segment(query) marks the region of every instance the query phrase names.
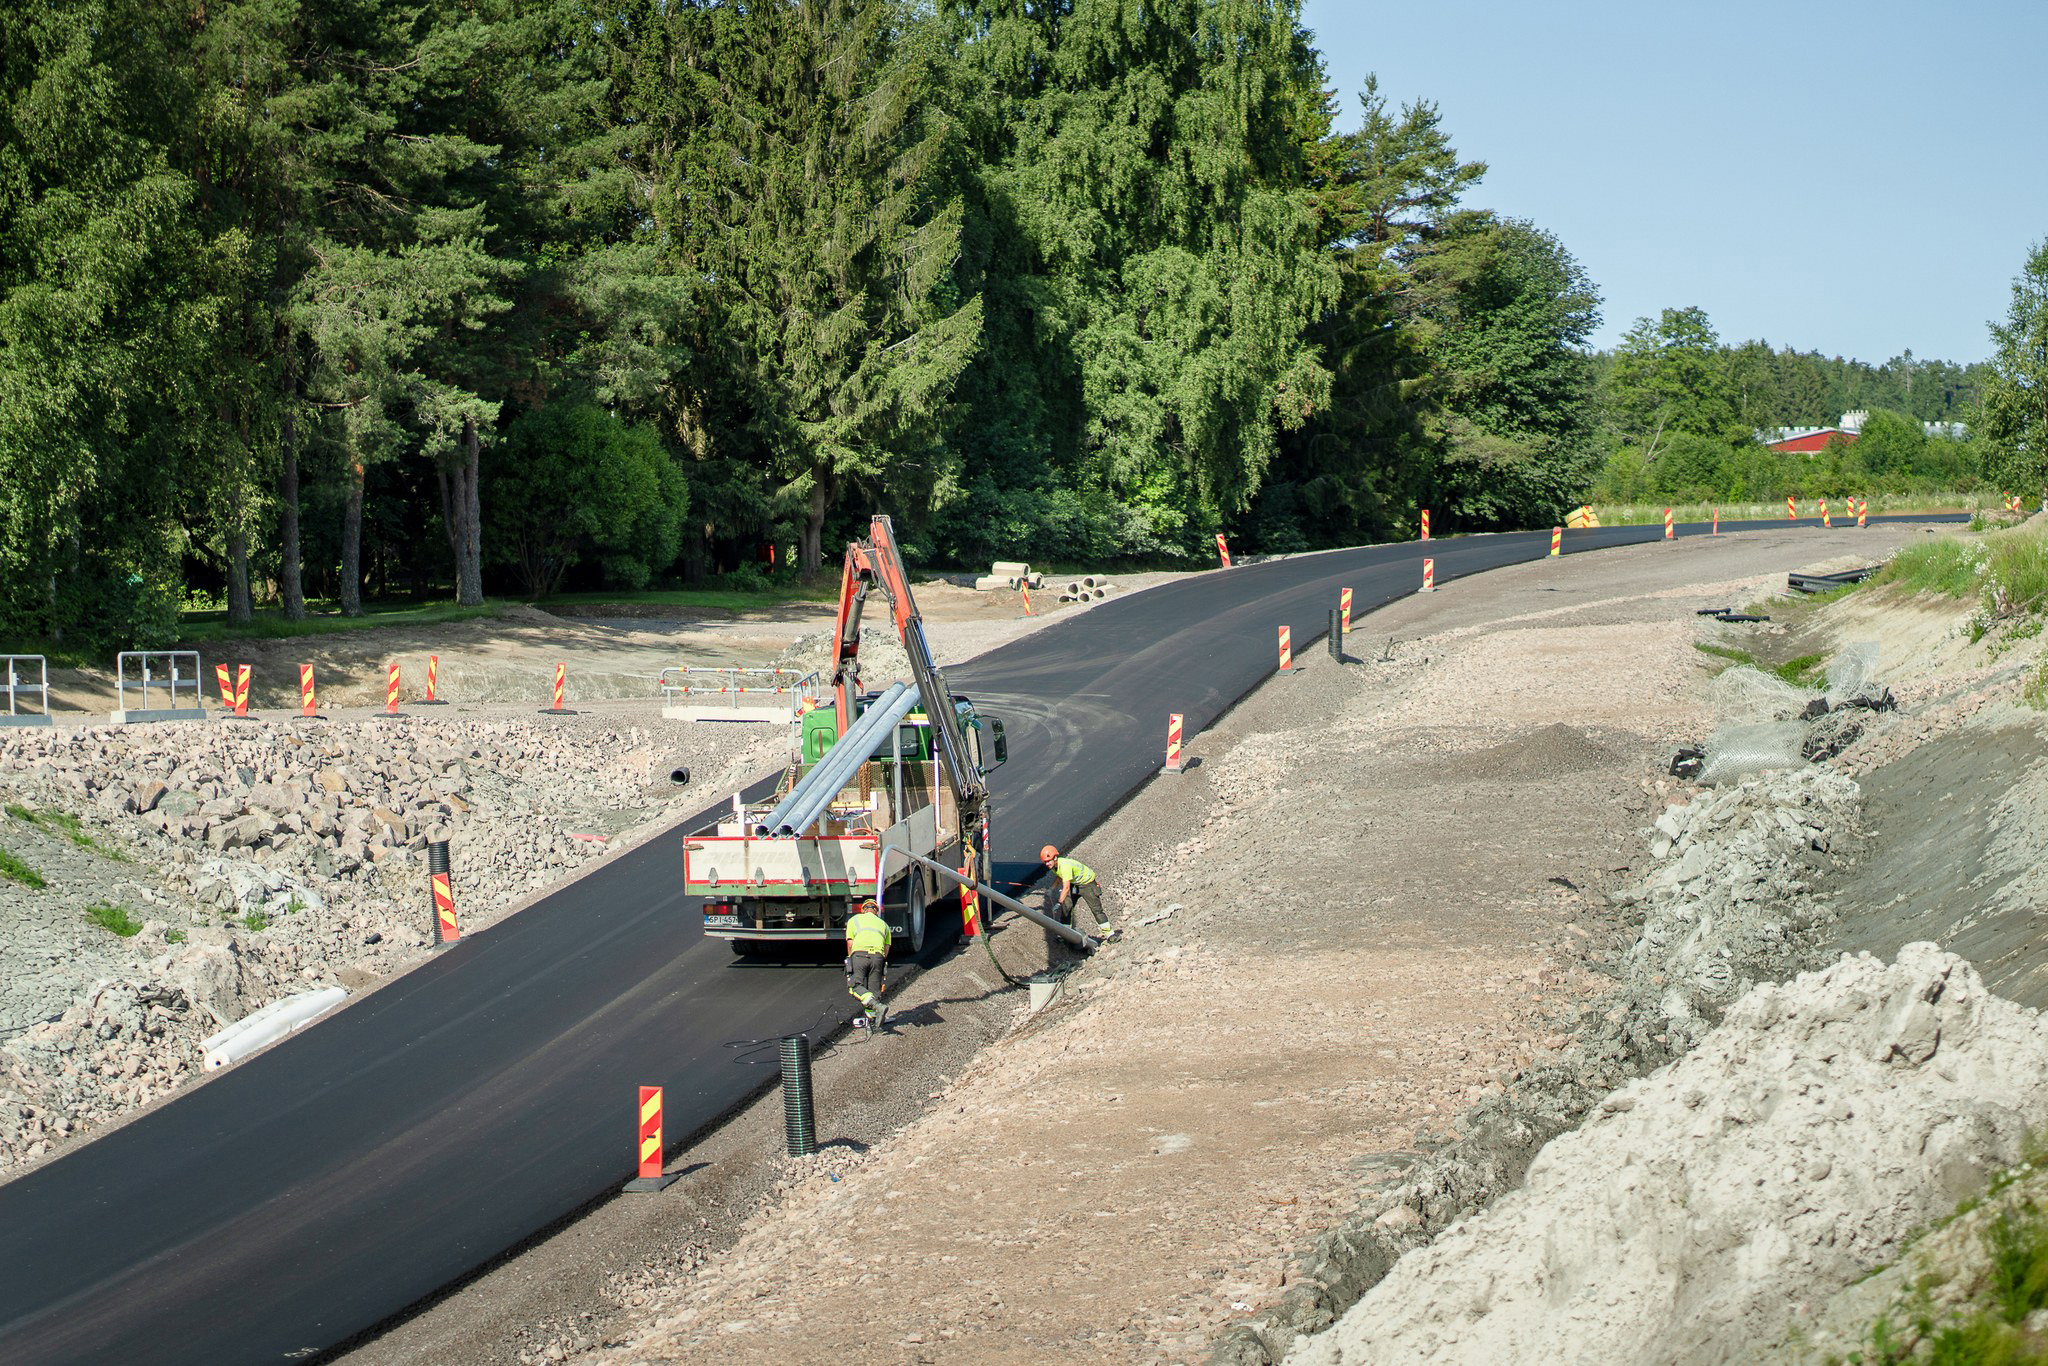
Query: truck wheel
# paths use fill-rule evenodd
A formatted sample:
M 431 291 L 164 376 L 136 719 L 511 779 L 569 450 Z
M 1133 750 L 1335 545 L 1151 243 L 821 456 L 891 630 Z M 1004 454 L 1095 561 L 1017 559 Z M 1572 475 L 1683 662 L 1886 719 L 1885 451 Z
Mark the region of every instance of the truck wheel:
M 917 870 L 908 881 L 907 893 L 906 920 L 910 953 L 914 955 L 921 953 L 924 945 L 926 926 L 926 875 Z

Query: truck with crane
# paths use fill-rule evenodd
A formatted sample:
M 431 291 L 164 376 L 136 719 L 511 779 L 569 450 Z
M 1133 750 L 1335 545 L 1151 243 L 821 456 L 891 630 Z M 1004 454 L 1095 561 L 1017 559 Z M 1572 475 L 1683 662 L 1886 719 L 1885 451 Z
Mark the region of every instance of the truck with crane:
M 703 899 L 704 931 L 746 956 L 778 943 L 838 940 L 853 910 L 870 895 L 880 903 L 902 950 L 921 952 L 930 915 L 964 881 L 988 885 L 989 773 L 1008 758 L 1003 724 L 951 692 L 931 653 L 888 516 L 876 515 L 866 537 L 848 544 L 833 639 L 832 698 L 795 718 L 796 752 L 771 797 L 754 803 L 735 794 L 730 812 L 684 839 L 684 890 Z M 867 691 L 860 674 L 861 621 L 868 596 L 879 589 L 909 661 L 910 679 Z

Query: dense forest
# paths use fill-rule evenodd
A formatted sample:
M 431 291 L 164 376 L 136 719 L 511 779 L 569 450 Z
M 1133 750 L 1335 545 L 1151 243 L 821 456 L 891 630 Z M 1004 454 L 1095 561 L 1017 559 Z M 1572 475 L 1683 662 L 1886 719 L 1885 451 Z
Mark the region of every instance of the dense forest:
M 1474 204 L 1487 167 L 1459 155 L 1434 106 L 1332 91 L 1295 0 L 787 0 L 752 6 L 685 0 L 211 0 L 17 0 L 0 51 L 0 637 L 160 644 L 193 594 L 219 595 L 233 621 L 268 603 L 301 617 L 310 598 L 355 614 L 367 595 L 528 593 L 813 573 L 868 512 L 891 511 L 920 562 L 1199 560 L 1219 529 L 1247 550 L 1281 551 L 1409 533 L 1422 505 L 1448 530 L 1548 524 L 1592 489 L 1662 494 L 1677 468 L 1722 483 L 1756 426 L 1831 422 L 1847 407 L 1970 421 L 1986 375 L 1909 355 L 1880 367 L 1718 341 L 1697 309 L 1642 320 L 1612 355 L 1588 351 L 1601 301 L 1586 273 L 1550 232 Z

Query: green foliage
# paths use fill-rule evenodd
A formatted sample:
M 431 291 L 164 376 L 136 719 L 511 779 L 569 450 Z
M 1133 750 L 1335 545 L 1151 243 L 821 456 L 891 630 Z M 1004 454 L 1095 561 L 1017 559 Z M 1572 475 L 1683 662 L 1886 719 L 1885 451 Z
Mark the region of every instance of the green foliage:
M 1736 648 L 1703 642 L 1695 642 L 1694 648 L 1702 653 L 1728 661 L 1733 664 L 1755 667 L 1757 662 L 1751 653 Z
M 1871 580 L 1872 585 L 1896 584 L 1911 592 L 1928 592 L 1955 598 L 1971 598 L 1979 592 L 1985 559 L 1981 544 L 1956 537 L 1945 536 L 1903 547 Z
M 221 612 L 189 613 L 178 631 L 178 640 L 185 645 L 241 639 L 281 639 L 375 628 L 432 624 L 494 617 L 502 613 L 504 604 L 488 601 L 472 608 L 443 603 L 429 606 L 387 605 L 365 608 L 362 615 L 352 617 L 324 614 L 291 621 L 278 612 L 258 612 L 250 623 L 238 626 L 225 621 Z
M 46 887 L 45 879 L 35 870 L 5 848 L 0 848 L 0 876 L 34 890 Z
M 2014 281 L 2006 320 L 1990 326 L 1994 344 L 1993 375 L 1983 396 L 1983 427 L 1993 452 L 1986 473 L 2002 487 L 2048 492 L 2048 239 L 2031 248 L 2020 274 Z
M 1645 460 L 1654 464 L 1669 439 L 1683 435 L 1725 442 L 1741 431 L 1733 390 L 1721 360 L 1719 339 L 1703 309 L 1664 309 L 1659 319 L 1639 318 L 1624 336 L 1605 374 L 1603 396 L 1609 420 L 1628 442 L 1643 451 Z
M 109 903 L 97 903 L 87 908 L 85 914 L 93 923 L 120 937 L 132 937 L 143 928 L 143 922 L 134 919 L 128 908 L 122 905 Z
M 254 910 L 247 913 L 242 919 L 243 926 L 251 931 L 260 932 L 270 927 L 271 922 L 266 913 L 261 910 Z
M 52 809 L 39 811 L 20 804 L 9 803 L 4 809 L 9 816 L 26 822 L 46 832 L 68 840 L 74 846 L 86 849 L 118 862 L 130 862 L 129 857 L 118 850 L 102 845 L 83 829 L 80 819 L 68 813 Z
M 569 569 L 588 558 L 601 562 L 607 580 L 637 591 L 677 558 L 688 494 L 683 475 L 651 427 L 629 426 L 593 403 L 560 400 L 523 415 L 508 428 L 486 481 L 486 530 L 496 559 L 514 565 L 532 597 L 544 597 L 557 591 Z
M 188 937 L 185 931 L 181 929 L 173 928 L 165 932 L 166 943 L 174 945 L 186 943 Z
M 1817 688 L 1825 677 L 1825 656 L 1821 654 L 1808 654 L 1793 658 L 1773 668 L 1772 672 L 1784 682 L 1800 688 Z

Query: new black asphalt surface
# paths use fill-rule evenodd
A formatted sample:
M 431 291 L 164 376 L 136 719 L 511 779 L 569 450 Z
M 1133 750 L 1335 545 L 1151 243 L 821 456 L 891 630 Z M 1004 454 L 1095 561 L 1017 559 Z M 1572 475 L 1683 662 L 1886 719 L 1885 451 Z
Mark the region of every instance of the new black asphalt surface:
M 231 1363 L 306 1360 L 386 1320 L 617 1187 L 633 1172 L 637 1085 L 662 1085 L 672 1146 L 727 1113 L 768 1082 L 770 1068 L 739 1065 L 729 1040 L 834 1029 L 850 1011 L 837 968 L 739 965 L 725 944 L 703 938 L 697 904 L 680 894 L 679 833 L 695 819 L 603 866 L 210 1083 L 0 1188 L 0 1362 Z M 1072 845 L 1161 766 L 1168 712 L 1182 712 L 1191 739 L 1274 670 L 1278 626 L 1290 626 L 1297 655 L 1313 668 L 1328 657 L 1311 649 L 1342 586 L 1354 588 L 1354 618 L 1416 590 L 1426 554 L 1439 582 L 1542 556 L 1549 538 L 1540 532 L 1389 545 L 1303 556 L 1193 577 L 1102 604 L 948 671 L 949 682 L 1008 725 L 1011 761 L 993 776 L 998 880 L 1028 881 L 1040 844 Z M 1661 526 L 1567 532 L 1567 552 L 1657 540 Z M 1785 527 L 1769 522 L 1726 525 L 1724 532 Z

